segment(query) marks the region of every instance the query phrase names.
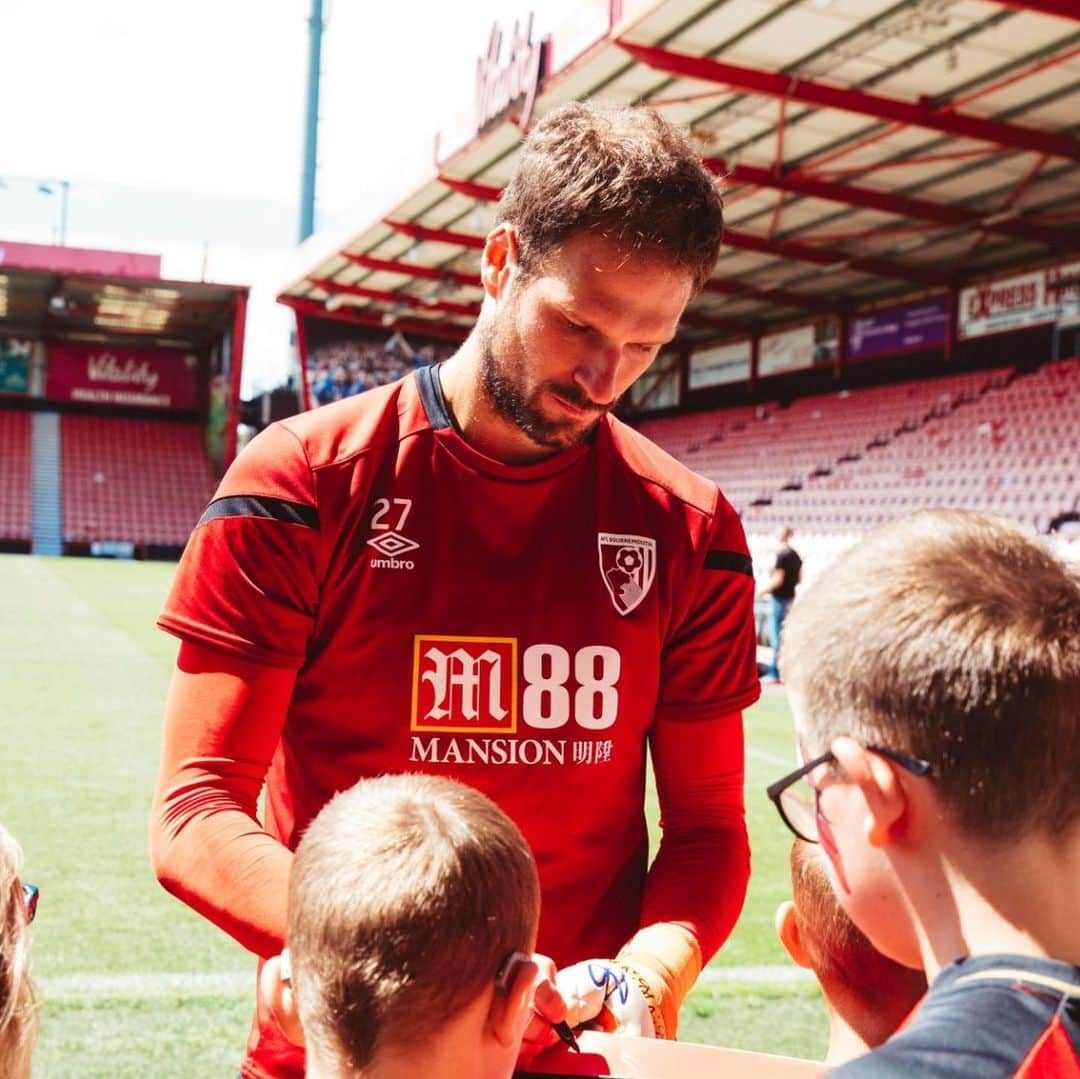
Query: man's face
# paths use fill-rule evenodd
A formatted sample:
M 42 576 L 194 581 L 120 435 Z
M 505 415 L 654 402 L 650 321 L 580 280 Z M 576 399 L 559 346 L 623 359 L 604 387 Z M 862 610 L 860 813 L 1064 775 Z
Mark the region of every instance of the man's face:
M 821 766 L 807 778 L 818 793 L 817 825 L 825 866 L 841 906 L 878 951 L 906 966 L 920 967 L 921 956 L 909 906 L 888 849 L 871 845 L 868 836 L 868 807 L 859 786 L 849 781 L 839 763 L 833 762 Z M 801 706 L 794 697 L 792 702 L 801 760 L 811 760 L 827 751 L 801 717 Z
M 511 252 L 506 257 L 515 266 L 480 329 L 482 391 L 498 416 L 510 426 L 524 450 L 561 451 L 582 443 L 628 388 L 649 367 L 661 347 L 671 340 L 692 290 L 692 274 L 653 257 L 644 257 L 594 233 L 580 233 L 546 255 L 529 278 L 523 278 Z

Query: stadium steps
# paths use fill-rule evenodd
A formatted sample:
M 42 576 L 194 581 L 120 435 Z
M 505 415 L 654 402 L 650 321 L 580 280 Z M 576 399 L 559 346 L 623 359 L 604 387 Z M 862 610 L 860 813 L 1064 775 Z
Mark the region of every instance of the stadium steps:
M 62 500 L 60 436 L 60 417 L 57 413 L 40 412 L 33 414 L 32 437 L 32 553 L 57 557 L 63 553 L 62 527 Z

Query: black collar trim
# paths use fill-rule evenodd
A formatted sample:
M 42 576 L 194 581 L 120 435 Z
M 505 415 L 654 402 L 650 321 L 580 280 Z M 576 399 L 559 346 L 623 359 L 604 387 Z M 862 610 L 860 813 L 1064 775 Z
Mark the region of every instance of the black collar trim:
M 430 364 L 417 370 L 415 376 L 417 387 L 425 412 L 434 430 L 452 428 L 453 422 L 443 392 L 438 372 L 439 364 Z

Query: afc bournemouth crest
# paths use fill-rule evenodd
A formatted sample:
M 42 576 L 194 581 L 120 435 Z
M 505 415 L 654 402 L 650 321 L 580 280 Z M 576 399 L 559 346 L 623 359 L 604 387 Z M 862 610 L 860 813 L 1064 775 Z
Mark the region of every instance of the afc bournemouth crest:
M 626 616 L 639 605 L 648 593 L 654 580 L 656 564 L 656 544 L 654 539 L 635 535 L 598 533 L 598 546 L 600 569 L 605 586 L 618 613 Z

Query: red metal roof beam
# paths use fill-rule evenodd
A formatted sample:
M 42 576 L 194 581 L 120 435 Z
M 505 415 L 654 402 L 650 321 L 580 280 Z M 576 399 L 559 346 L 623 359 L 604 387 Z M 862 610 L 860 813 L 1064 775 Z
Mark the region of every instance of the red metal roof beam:
M 451 230 L 420 225 L 413 223 L 385 219 L 384 223 L 396 231 L 422 242 L 433 242 L 459 246 L 478 250 L 482 250 L 485 244 L 485 237 L 474 234 L 464 233 Z
M 461 342 L 465 340 L 469 332 L 466 328 L 442 321 L 401 318 L 392 318 L 388 323 L 384 313 L 361 311 L 346 307 L 328 313 L 323 303 L 284 295 L 280 301 L 301 314 L 321 318 L 352 323 L 369 327 L 399 328 L 402 332 L 422 334 L 431 337 Z
M 820 314 L 834 314 L 838 305 L 815 297 L 779 288 L 772 289 L 755 286 L 721 278 L 713 278 L 704 285 L 703 291 L 730 296 L 789 306 Z
M 312 285 L 334 295 L 343 295 L 395 304 L 401 304 L 420 309 L 441 311 L 466 317 L 476 318 L 480 311 L 480 304 L 466 304 L 436 299 L 428 300 L 422 297 L 407 293 L 376 289 L 355 285 L 338 283 L 331 280 L 313 277 L 308 279 Z
M 1077 5 L 1076 0 L 996 0 L 999 4 L 1015 9 L 1057 16 L 1072 21 L 1080 21 L 1080 9 Z
M 756 331 L 754 324 L 740 320 L 728 319 L 689 312 L 684 312 L 679 324 L 698 328 L 711 329 L 721 332 L 729 332 L 752 336 Z
M 1080 161 L 1080 140 L 1068 134 L 1037 129 L 954 111 L 938 111 L 926 105 L 788 75 L 780 74 L 619 40 L 620 46 L 635 59 L 653 68 L 674 76 L 727 85 L 739 90 L 792 100 L 805 104 L 860 114 L 882 121 L 921 127 L 950 135 Z
M 1063 250 L 1080 249 L 1080 234 L 1073 230 L 1046 228 L 1015 217 L 997 220 L 990 214 L 910 196 L 899 195 L 856 185 L 832 183 L 804 175 L 784 174 L 749 165 L 737 164 L 728 167 L 720 159 L 706 159 L 705 164 L 714 173 L 737 182 L 835 202 L 863 209 L 868 209 L 951 227 L 974 226 Z
M 843 252 L 787 241 L 768 241 L 762 237 L 732 229 L 724 229 L 724 243 L 729 247 L 837 268 L 850 268 L 876 276 L 903 280 L 921 286 L 943 286 L 948 283 L 945 276 L 931 269 L 898 264 L 886 259 L 873 257 L 861 257 Z M 485 238 L 472 234 L 402 222 L 387 220 L 389 226 L 415 239 L 481 249 Z
M 900 264 L 884 258 L 857 255 L 838 250 L 790 241 L 770 241 L 763 237 L 727 228 L 724 233 L 724 244 L 729 247 L 765 255 L 770 255 L 837 269 L 851 269 L 874 276 L 902 280 L 924 287 L 948 285 L 948 278 L 940 272 L 927 267 Z
M 450 269 L 441 269 L 420 264 L 414 264 L 396 260 L 381 259 L 366 255 L 343 252 L 343 256 L 358 266 L 375 271 L 394 273 L 410 277 L 436 281 L 445 280 L 458 285 L 480 287 L 479 274 L 470 274 Z
M 466 180 L 455 179 L 441 174 L 439 178 L 441 183 L 458 193 L 482 201 L 497 201 L 501 196 L 501 188 Z

